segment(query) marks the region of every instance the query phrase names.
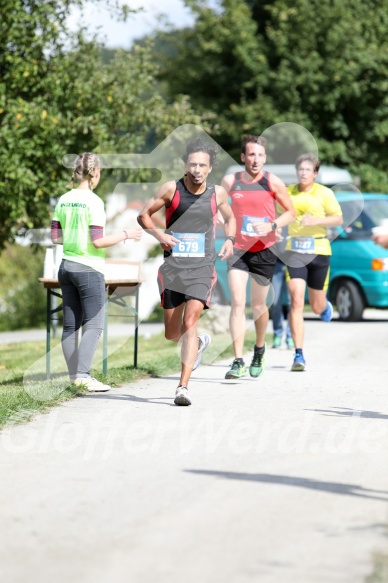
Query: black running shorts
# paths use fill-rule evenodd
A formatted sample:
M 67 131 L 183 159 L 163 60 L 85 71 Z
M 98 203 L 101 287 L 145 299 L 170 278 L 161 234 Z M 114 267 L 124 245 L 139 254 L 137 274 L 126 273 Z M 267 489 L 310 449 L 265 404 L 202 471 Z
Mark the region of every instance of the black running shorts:
M 210 304 L 212 290 L 217 280 L 217 277 L 214 265 L 199 266 L 198 268 L 180 269 L 163 264 L 158 271 L 158 280 L 159 292 L 161 296 L 161 306 L 165 309 L 175 308 L 190 299 L 196 299 L 204 303 L 204 308 L 207 309 Z
M 270 248 L 263 249 L 262 251 L 254 252 L 245 251 L 234 248 L 234 255 L 228 259 L 228 271 L 235 269 L 250 273 L 257 283 L 261 285 L 269 285 L 272 279 L 277 259 L 277 256 L 272 252 Z
M 286 265 L 286 281 L 297 278 L 305 280 L 309 288 L 317 290 L 327 290 L 328 286 L 330 269 L 330 256 L 324 255 L 315 255 L 286 252 L 283 259 Z

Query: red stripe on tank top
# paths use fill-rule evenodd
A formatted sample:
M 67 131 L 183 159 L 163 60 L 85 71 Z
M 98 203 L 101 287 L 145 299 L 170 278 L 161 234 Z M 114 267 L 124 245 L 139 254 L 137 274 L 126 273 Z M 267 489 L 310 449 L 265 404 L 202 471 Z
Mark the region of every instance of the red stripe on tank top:
M 166 207 L 166 223 L 168 226 L 172 216 L 174 212 L 178 207 L 180 203 L 180 193 L 178 189 L 176 189 L 173 198 L 169 207 Z
M 213 215 L 213 231 L 214 237 L 216 236 L 217 218 L 217 201 L 216 194 L 215 191 L 212 195 L 211 202 L 211 208 Z

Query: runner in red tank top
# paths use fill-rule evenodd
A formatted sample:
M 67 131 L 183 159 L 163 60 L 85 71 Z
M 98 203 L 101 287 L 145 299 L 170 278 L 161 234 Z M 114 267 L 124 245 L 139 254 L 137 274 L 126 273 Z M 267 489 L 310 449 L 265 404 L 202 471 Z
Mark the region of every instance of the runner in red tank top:
M 247 135 L 243 138 L 241 159 L 245 166 L 245 171 L 225 176 L 222 183 L 232 200 L 231 205 L 237 224 L 234 256 L 228 260 L 228 280 L 232 298 L 231 304 L 230 325 L 235 357 L 230 369 L 225 375 L 226 379 L 239 378 L 247 374 L 243 357 L 244 353 L 246 290 L 247 281 L 251 273 L 251 304 L 255 323 L 256 341 L 253 358 L 249 370 L 251 377 L 258 377 L 263 373 L 265 357 L 265 337 L 269 316 L 266 300 L 277 258 L 270 248 L 275 242 L 275 231 L 295 220 L 296 214 L 289 195 L 283 182 L 276 176 L 262 170 L 266 157 L 266 140 L 260 136 Z M 276 202 L 286 211 L 277 219 L 276 215 Z

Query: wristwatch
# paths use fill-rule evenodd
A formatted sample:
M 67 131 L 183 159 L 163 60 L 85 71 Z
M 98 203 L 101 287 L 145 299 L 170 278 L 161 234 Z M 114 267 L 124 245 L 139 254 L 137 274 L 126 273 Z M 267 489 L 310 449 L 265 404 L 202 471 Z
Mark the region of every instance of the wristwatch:
M 233 236 L 229 236 L 224 240 L 228 240 L 232 241 L 233 246 L 235 243 L 235 237 Z
M 278 227 L 277 223 L 275 222 L 271 222 L 272 231 L 275 231 Z

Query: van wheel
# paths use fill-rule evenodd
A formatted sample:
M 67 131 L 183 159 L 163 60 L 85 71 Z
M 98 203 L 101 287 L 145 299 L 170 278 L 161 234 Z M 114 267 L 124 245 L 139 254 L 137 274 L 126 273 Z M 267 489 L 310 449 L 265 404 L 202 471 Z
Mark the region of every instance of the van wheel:
M 335 299 L 336 307 L 339 313 L 339 318 L 344 321 L 353 322 L 362 320 L 363 312 L 365 307 L 363 298 L 359 289 L 356 284 L 349 280 L 344 280 L 337 287 Z

